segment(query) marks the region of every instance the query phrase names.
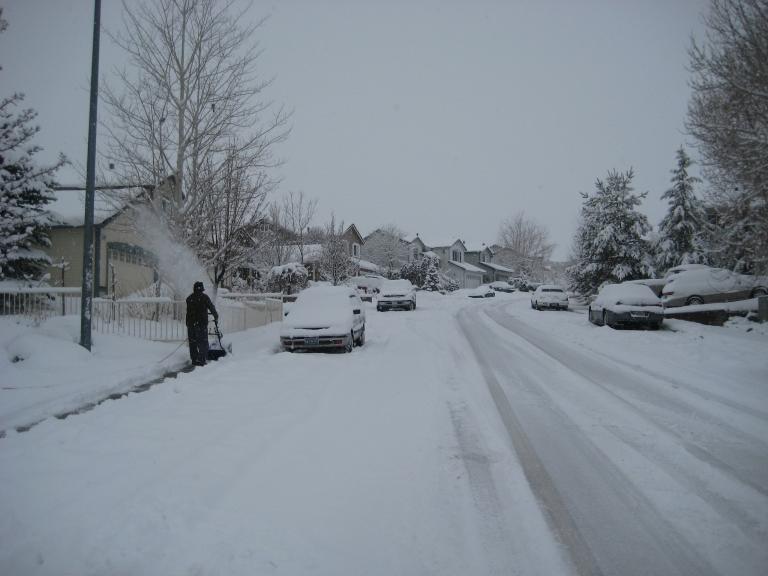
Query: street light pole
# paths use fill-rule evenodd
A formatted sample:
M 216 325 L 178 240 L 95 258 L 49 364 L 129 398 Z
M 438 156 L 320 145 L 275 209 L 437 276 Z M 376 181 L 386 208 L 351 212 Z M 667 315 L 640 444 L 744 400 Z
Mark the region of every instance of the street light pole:
M 81 298 L 81 326 L 80 345 L 90 351 L 91 347 L 93 285 L 93 260 L 94 256 L 93 237 L 95 170 L 98 88 L 98 74 L 100 31 L 100 16 L 101 0 L 94 0 L 94 20 L 91 77 L 87 161 L 86 187 L 83 250 L 83 264 Z

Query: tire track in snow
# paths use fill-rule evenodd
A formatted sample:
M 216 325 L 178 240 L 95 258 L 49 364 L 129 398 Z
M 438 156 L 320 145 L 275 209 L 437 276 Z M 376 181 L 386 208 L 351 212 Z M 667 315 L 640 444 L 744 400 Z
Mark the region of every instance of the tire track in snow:
M 531 361 L 524 353 L 500 342 L 493 336 L 486 333 L 463 312 L 459 322 L 480 362 L 489 387 L 532 488 L 539 499 L 553 529 L 567 549 L 579 574 L 676 574 L 695 575 L 714 574 L 713 570 L 634 485 L 551 400 L 524 368 L 525 363 Z M 502 364 L 508 385 L 516 386 L 517 393 L 513 399 L 500 382 L 493 365 Z
M 656 425 L 667 433 L 678 439 L 692 456 L 720 470 L 763 495 L 768 497 L 768 447 L 762 439 L 738 429 L 714 416 L 703 414 L 684 401 L 648 388 L 636 375 L 631 382 L 627 380 L 628 371 L 589 361 L 585 356 L 555 341 L 545 341 L 528 325 L 505 314 L 502 318 L 485 312 L 488 318 L 557 362 L 600 388 Z M 665 418 L 661 415 L 671 410 L 673 419 L 684 415 L 694 415 L 696 420 L 718 427 L 730 440 L 721 450 L 719 455 L 713 454 L 713 448 L 700 445 L 701 435 L 686 435 L 676 429 L 670 418 Z M 751 474 L 760 478 L 762 482 L 756 481 L 734 465 L 726 462 L 726 458 L 731 458 L 735 455 L 734 445 L 755 447 L 758 454 L 746 456 L 741 459 L 756 468 Z M 657 411 L 655 414 L 640 408 L 637 401 L 652 404 Z M 632 395 L 642 388 L 644 398 L 632 400 Z

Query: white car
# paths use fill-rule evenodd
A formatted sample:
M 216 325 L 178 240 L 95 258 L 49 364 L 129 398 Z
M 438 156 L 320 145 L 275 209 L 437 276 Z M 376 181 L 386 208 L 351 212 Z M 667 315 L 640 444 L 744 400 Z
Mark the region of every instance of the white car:
M 608 284 L 601 288 L 597 296 L 592 302 L 588 310 L 588 320 L 595 324 L 603 326 L 607 325 L 613 328 L 625 326 L 646 327 L 653 329 L 659 329 L 662 324 L 664 315 L 660 300 L 648 286 L 628 282 L 618 284 Z
M 288 351 L 316 349 L 342 349 L 350 353 L 354 346 L 363 346 L 365 342 L 365 312 L 362 301 L 353 288 L 344 286 L 319 286 L 309 288 L 301 292 L 283 322 L 280 334 L 280 341 L 283 349 Z
M 416 290 L 409 280 L 400 279 L 398 280 L 387 280 L 382 283 L 377 301 L 377 311 L 396 309 L 415 310 L 416 306 Z
M 549 285 L 545 284 L 537 287 L 531 296 L 531 307 L 537 310 L 545 308 L 568 310 L 569 301 L 567 293 L 560 287 L 556 285 Z
M 768 295 L 768 277 L 738 274 L 725 269 L 704 267 L 681 272 L 671 277 L 662 290 L 662 302 L 665 307 L 671 307 L 735 301 L 742 300 Z

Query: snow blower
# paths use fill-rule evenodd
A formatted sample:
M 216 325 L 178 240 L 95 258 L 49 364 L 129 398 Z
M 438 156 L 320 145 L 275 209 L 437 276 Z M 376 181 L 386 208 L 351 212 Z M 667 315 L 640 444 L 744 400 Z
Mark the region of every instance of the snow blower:
M 208 330 L 209 338 L 209 344 L 207 358 L 210 361 L 215 361 L 225 356 L 229 353 L 232 354 L 232 347 L 231 343 L 224 343 L 222 340 L 222 334 L 219 329 L 217 320 L 213 320 L 213 331 L 211 331 L 211 323 L 209 322 Z

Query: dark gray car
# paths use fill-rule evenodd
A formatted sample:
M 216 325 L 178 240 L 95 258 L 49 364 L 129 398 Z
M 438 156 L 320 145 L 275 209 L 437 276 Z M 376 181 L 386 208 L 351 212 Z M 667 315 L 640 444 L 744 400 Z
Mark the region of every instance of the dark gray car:
M 603 287 L 588 309 L 588 318 L 590 322 L 599 325 L 606 325 L 613 328 L 622 327 L 643 327 L 653 329 L 661 328 L 664 316 L 660 300 L 648 286 L 626 282 L 621 284 L 610 284 Z

